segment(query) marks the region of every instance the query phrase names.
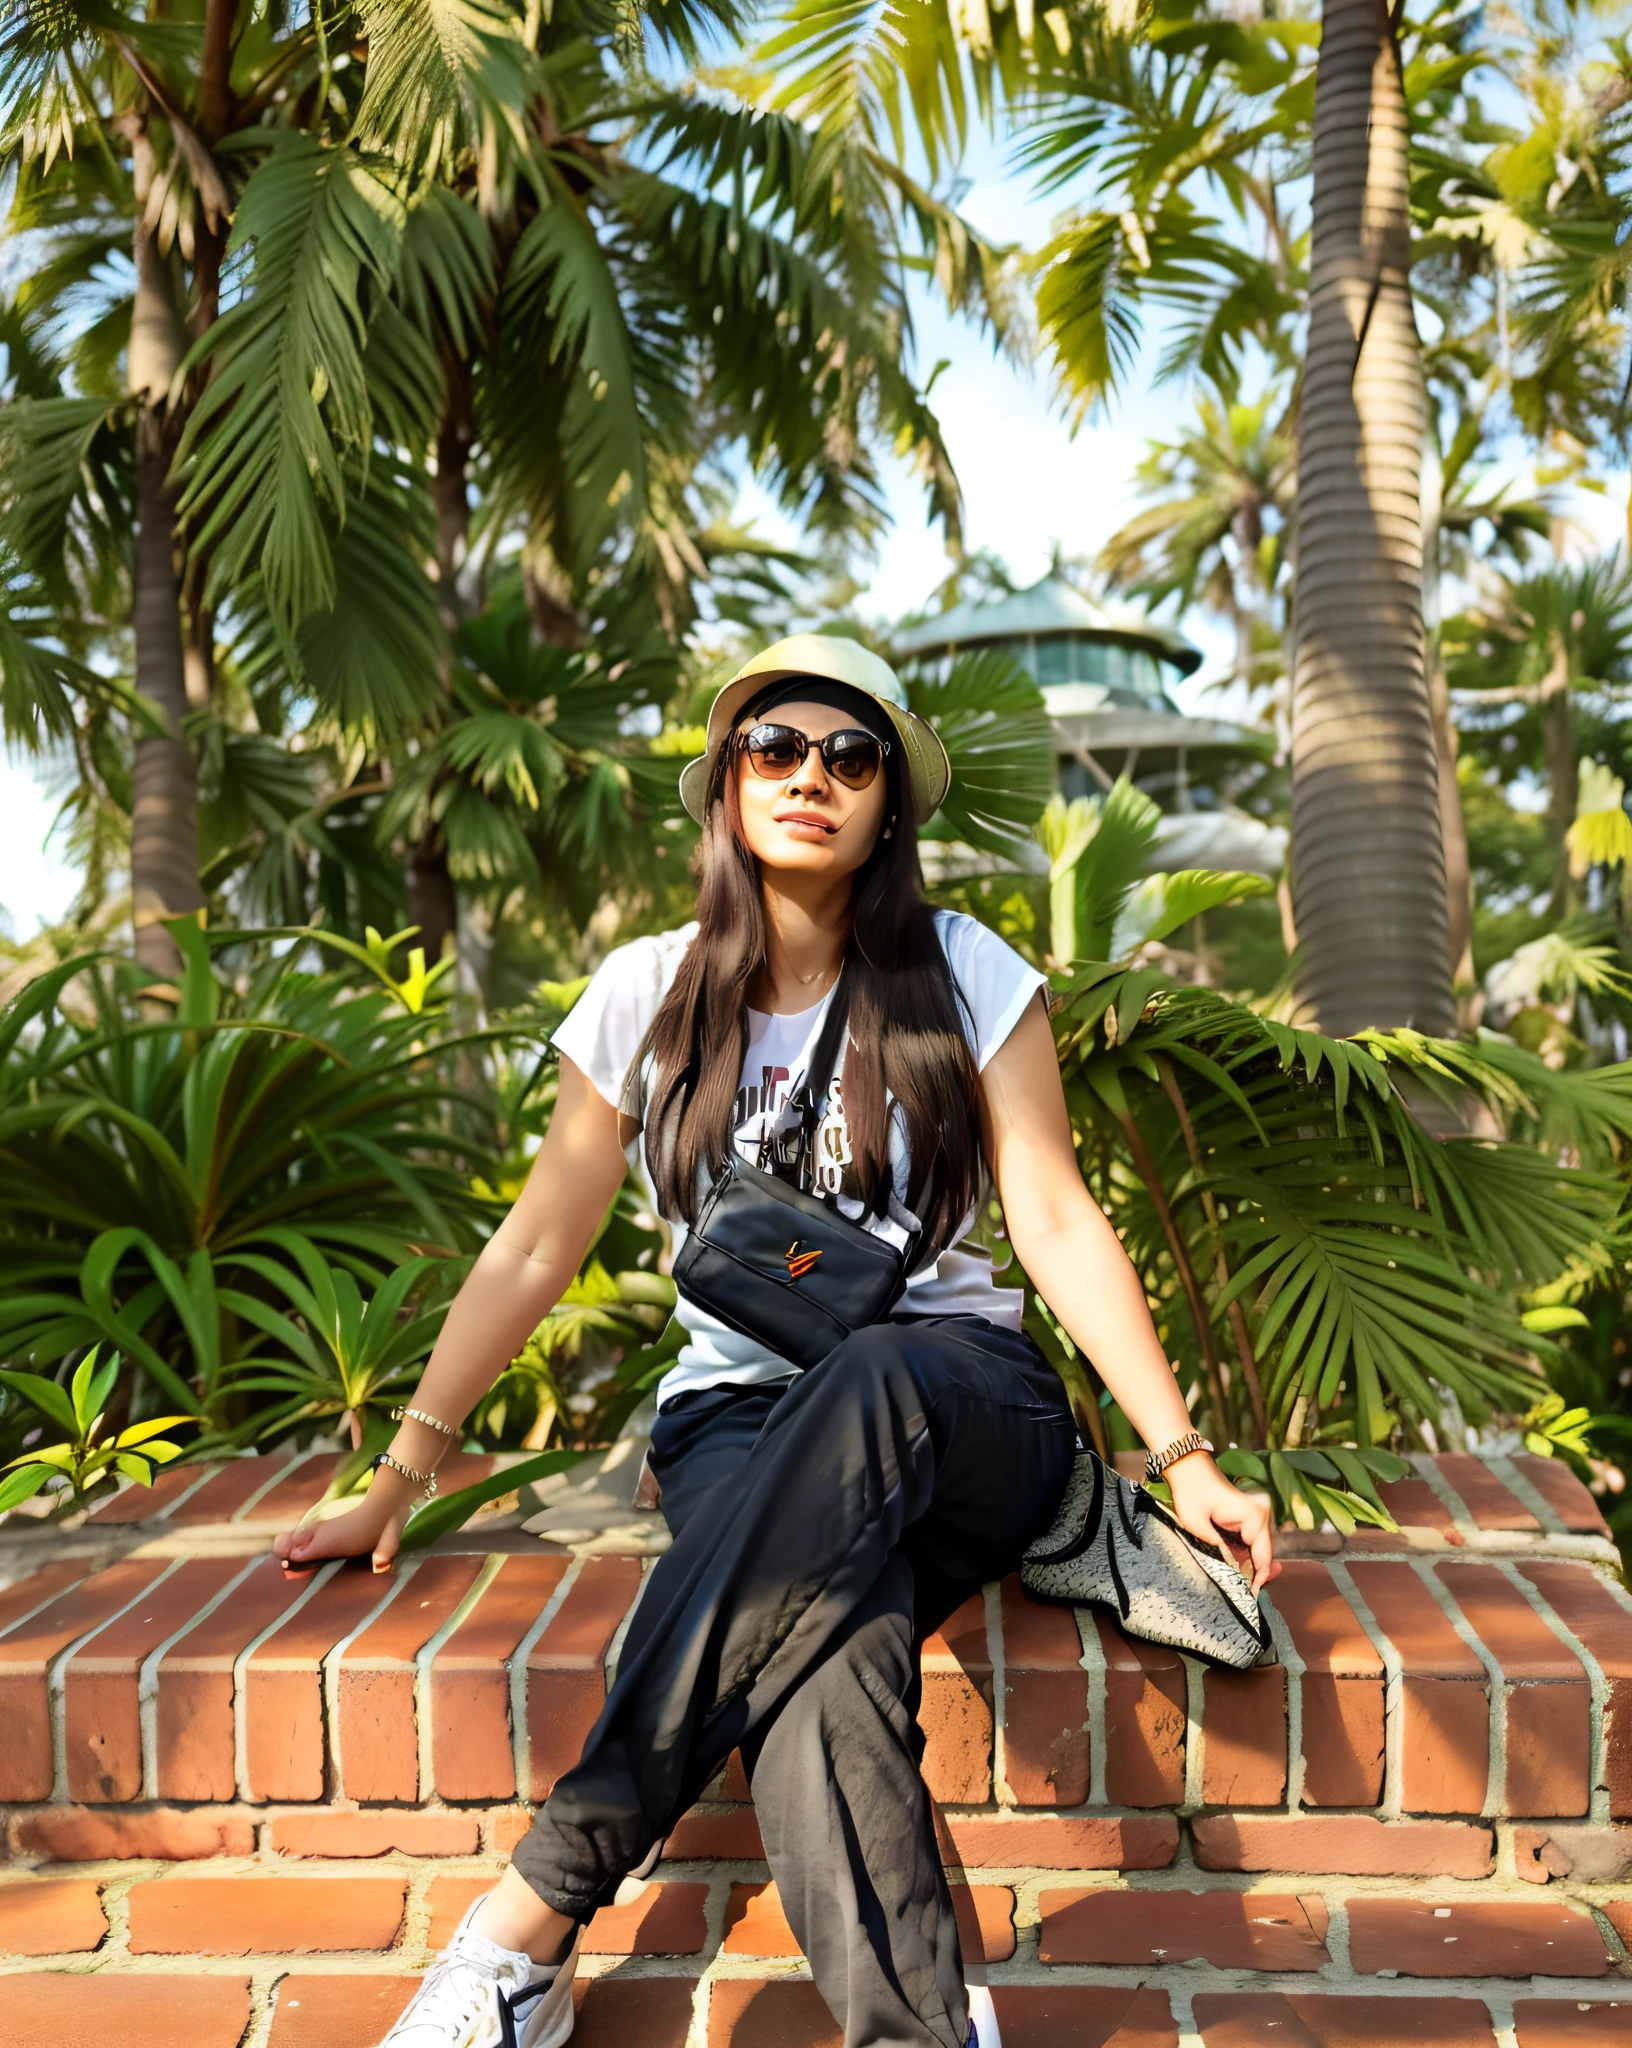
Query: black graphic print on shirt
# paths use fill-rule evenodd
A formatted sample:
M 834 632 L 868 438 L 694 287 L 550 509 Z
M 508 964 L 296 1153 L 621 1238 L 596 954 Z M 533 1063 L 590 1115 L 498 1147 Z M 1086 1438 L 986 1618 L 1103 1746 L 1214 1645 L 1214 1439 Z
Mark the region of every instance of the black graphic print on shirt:
M 750 1157 L 787 1106 L 794 1078 L 786 1066 L 762 1064 L 759 1081 L 740 1087 L 735 1102 L 732 1118 L 740 1149 Z M 816 1134 L 813 1191 L 824 1197 L 838 1193 L 842 1184 L 843 1170 L 852 1157 L 848 1128 L 843 1107 L 842 1075 L 835 1076 L 830 1086 L 826 1108 Z

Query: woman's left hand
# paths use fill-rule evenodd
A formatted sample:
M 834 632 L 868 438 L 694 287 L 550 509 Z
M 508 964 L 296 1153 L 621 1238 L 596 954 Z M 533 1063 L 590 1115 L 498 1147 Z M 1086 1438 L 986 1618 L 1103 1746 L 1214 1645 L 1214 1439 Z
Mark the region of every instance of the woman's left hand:
M 1244 1494 L 1222 1473 L 1208 1452 L 1197 1451 L 1170 1466 L 1165 1476 L 1171 1490 L 1175 1517 L 1192 1536 L 1215 1547 L 1224 1542 L 1234 1554 L 1249 1553 L 1252 1567 L 1252 1589 L 1255 1594 L 1282 1569 L 1273 1556 L 1273 1530 L 1268 1502 L 1261 1496 Z

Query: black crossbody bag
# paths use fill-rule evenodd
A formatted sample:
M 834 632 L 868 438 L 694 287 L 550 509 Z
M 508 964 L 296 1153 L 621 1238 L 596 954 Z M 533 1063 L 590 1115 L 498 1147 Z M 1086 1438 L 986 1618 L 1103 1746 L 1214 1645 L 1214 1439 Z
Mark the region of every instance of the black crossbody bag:
M 902 1249 L 848 1219 L 812 1191 L 817 1126 L 848 1021 L 848 992 L 841 973 L 807 1072 L 788 1103 L 799 1119 L 790 1139 L 766 1139 L 756 1167 L 744 1161 L 733 1145 L 672 1268 L 678 1293 L 719 1321 L 804 1370 L 816 1366 L 850 1333 L 885 1319 L 904 1291 L 922 1233 Z

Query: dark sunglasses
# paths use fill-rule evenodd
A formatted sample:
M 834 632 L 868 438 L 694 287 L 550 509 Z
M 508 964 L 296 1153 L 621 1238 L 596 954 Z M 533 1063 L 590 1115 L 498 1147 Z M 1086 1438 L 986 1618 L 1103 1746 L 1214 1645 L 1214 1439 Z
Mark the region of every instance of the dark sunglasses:
M 819 752 L 827 775 L 848 790 L 863 791 L 875 780 L 889 744 L 862 728 L 844 728 L 816 741 L 794 727 L 773 723 L 760 723 L 743 734 L 739 743 L 755 775 L 768 780 L 784 780 L 799 771 L 813 747 Z

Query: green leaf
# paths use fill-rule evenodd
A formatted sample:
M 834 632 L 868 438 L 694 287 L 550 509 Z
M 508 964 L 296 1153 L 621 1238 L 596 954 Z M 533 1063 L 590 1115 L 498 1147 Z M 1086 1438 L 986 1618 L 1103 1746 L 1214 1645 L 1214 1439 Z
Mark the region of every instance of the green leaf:
M 1216 1461 L 1220 1469 L 1231 1479 L 1248 1479 L 1258 1484 L 1268 1484 L 1268 1474 L 1264 1459 L 1256 1453 L 1239 1447 L 1229 1447 L 1217 1455 Z
M 52 1476 L 51 1466 L 36 1463 L 10 1473 L 8 1477 L 0 1478 L 0 1513 L 4 1513 L 40 1492 Z
M 334 603 L 336 582 L 322 513 L 342 514 L 346 499 L 345 460 L 369 449 L 374 418 L 362 362 L 367 287 L 384 285 L 395 269 L 406 211 L 388 167 L 290 130 L 272 130 L 268 153 L 248 180 L 235 213 L 230 253 L 253 249 L 253 264 L 241 296 L 194 351 L 194 362 L 210 361 L 214 372 L 187 425 L 177 459 L 184 481 L 179 508 L 196 548 L 212 561 L 212 592 L 228 593 L 258 570 L 271 614 L 284 631 Z
M 70 1385 L 70 1396 L 73 1412 L 75 1435 L 81 1439 L 88 1437 L 97 1412 L 89 1400 L 92 1380 L 96 1369 L 97 1351 L 94 1347 L 75 1369 Z
M 114 1448 L 121 1450 L 128 1450 L 146 1442 L 167 1428 L 197 1424 L 198 1418 L 193 1416 L 172 1415 L 147 1419 L 120 1432 L 114 1440 Z M 158 1456 L 157 1446 L 148 1455 Z
M 1577 1308 L 1559 1305 L 1532 1309 L 1523 1313 L 1520 1319 L 1525 1329 L 1540 1334 L 1552 1334 L 1562 1329 L 1590 1327 L 1588 1318 Z
M 489 1501 L 574 1465 L 589 1453 L 559 1448 L 513 1464 L 453 1493 L 438 1496 L 414 1510 L 403 1530 L 400 1548 L 405 1551 L 424 1547 L 463 1525 L 476 1510 Z
M 78 1435 L 78 1423 L 73 1403 L 68 1393 L 58 1384 L 39 1375 L 21 1370 L 0 1368 L 0 1381 L 7 1385 L 72 1437 Z
M 1054 739 L 1041 691 L 1012 657 L 996 650 L 983 650 L 956 658 L 943 675 L 913 675 L 907 684 L 910 707 L 935 728 L 952 762 L 952 779 L 948 797 L 928 836 L 958 841 L 985 852 L 1015 857 L 1025 850 L 1029 835 L 1047 805 L 1054 781 Z

